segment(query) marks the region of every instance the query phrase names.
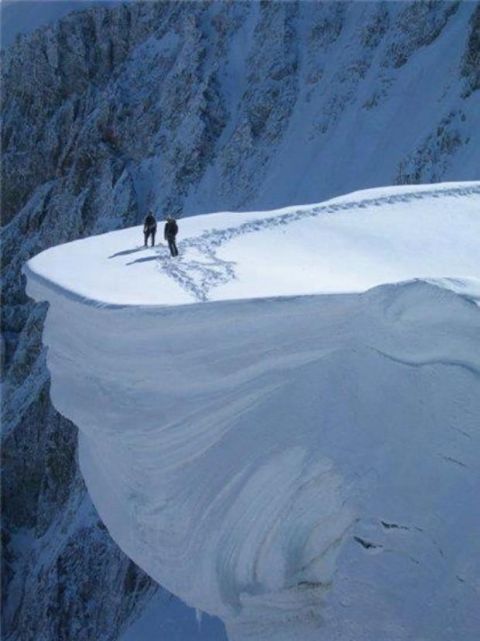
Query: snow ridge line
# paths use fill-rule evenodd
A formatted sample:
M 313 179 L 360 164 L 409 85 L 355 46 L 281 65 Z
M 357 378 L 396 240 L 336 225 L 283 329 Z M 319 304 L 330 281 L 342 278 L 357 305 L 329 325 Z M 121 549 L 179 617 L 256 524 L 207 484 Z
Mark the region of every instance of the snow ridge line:
M 459 197 L 473 195 L 480 195 L 480 183 L 478 186 L 458 187 L 401 193 L 373 198 L 314 206 L 310 209 L 303 208 L 287 213 L 247 222 L 221 230 L 211 230 L 203 232 L 200 236 L 182 241 L 182 250 L 194 249 L 206 260 L 181 260 L 174 263 L 168 258 L 159 255 L 159 268 L 199 302 L 207 302 L 210 289 L 235 279 L 234 262 L 221 259 L 216 255 L 216 250 L 224 243 L 240 236 L 257 231 L 283 226 L 307 218 L 312 218 L 325 213 L 333 213 L 350 209 L 359 209 L 409 202 L 422 199 L 449 196 Z
M 372 346 L 368 348 L 380 356 L 399 364 L 415 368 L 428 367 L 438 365 L 448 367 L 456 367 L 464 369 L 469 373 L 478 378 L 480 378 L 480 368 L 478 363 L 473 358 L 471 362 L 464 360 L 452 360 L 448 358 L 441 358 L 415 359 L 403 357 L 388 353 Z

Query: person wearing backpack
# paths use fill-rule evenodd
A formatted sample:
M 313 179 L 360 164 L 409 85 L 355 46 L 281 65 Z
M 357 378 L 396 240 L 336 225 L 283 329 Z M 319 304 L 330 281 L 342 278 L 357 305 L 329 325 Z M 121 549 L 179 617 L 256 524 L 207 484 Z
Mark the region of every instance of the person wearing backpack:
M 149 236 L 151 238 L 151 246 L 153 247 L 155 244 L 155 238 L 157 226 L 157 223 L 152 211 L 151 210 L 145 218 L 144 223 L 144 244 L 147 248 Z
M 178 256 L 178 250 L 176 244 L 176 236 L 178 232 L 178 226 L 176 221 L 173 217 L 168 217 L 165 224 L 164 233 L 164 237 L 168 244 L 172 257 Z

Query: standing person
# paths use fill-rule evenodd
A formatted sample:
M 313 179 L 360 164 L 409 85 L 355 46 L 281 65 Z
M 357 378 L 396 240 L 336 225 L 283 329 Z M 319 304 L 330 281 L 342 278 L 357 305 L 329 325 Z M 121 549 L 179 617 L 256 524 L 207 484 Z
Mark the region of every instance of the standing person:
M 164 233 L 164 238 L 168 243 L 172 258 L 173 257 L 178 256 L 178 250 L 176 244 L 176 236 L 178 232 L 178 226 L 176 221 L 173 217 L 168 217 L 165 224 Z
M 148 239 L 151 235 L 151 246 L 153 247 L 155 244 L 155 238 L 157 226 L 157 223 L 152 211 L 151 210 L 145 218 L 144 223 L 144 245 L 146 248 L 148 243 Z

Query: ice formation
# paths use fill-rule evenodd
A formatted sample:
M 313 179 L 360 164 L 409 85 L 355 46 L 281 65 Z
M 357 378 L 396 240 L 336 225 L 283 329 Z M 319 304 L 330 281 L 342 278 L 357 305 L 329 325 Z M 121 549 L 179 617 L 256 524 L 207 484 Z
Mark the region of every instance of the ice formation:
M 480 183 L 461 183 L 430 186 L 385 188 L 356 193 L 324 203 L 278 211 L 203 216 L 181 221 L 180 258 L 173 262 L 163 245 L 148 250 L 141 247 L 141 228 L 133 228 L 59 246 L 31 259 L 26 268 L 30 296 L 50 303 L 44 334 L 52 380 L 51 394 L 55 407 L 80 428 L 80 464 L 93 500 L 113 538 L 132 559 L 161 584 L 193 606 L 223 618 L 230 640 L 314 641 L 390 639 L 473 640 L 478 630 L 478 512 L 480 395 L 480 279 Z

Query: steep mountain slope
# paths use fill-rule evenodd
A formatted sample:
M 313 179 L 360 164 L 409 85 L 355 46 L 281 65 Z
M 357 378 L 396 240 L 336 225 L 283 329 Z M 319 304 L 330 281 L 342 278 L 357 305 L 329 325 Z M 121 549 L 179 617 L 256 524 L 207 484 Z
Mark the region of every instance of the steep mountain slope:
M 1 34 L 0 47 L 5 48 L 11 45 L 20 34 L 28 34 L 42 26 L 53 24 L 62 17 L 74 11 L 84 10 L 110 1 L 114 3 L 118 0 L 86 0 L 63 0 L 63 2 L 37 2 L 33 0 L 24 0 L 20 2 L 13 0 L 3 0 L 0 7 L 1 23 Z
M 24 261 L 45 248 L 76 238 L 138 223 L 148 207 L 187 213 L 286 205 L 315 201 L 356 188 L 398 182 L 478 178 L 479 86 L 478 3 L 441 2 L 359 3 L 193 3 L 163 2 L 94 9 L 66 17 L 56 25 L 26 36 L 2 53 L 2 101 L 3 333 L 5 350 L 3 475 L 4 511 L 4 634 L 11 639 L 114 639 L 151 584 L 113 545 L 88 502 L 75 462 L 75 428 L 53 410 L 48 399 L 49 380 L 40 338 L 46 307 L 27 301 L 20 271 Z
M 50 302 L 44 333 L 54 406 L 80 427 L 80 464 L 92 498 L 114 539 L 141 568 L 189 604 L 223 618 L 231 641 L 293 641 L 451 639 L 475 640 L 478 634 L 478 540 L 470 534 L 480 527 L 478 500 L 480 432 L 480 260 L 475 242 L 480 233 L 480 187 L 480 183 L 368 190 L 314 206 L 242 215 L 220 214 L 183 220 L 185 235 L 178 260 L 167 257 L 165 248 L 145 250 L 135 247 L 141 228 L 119 231 L 56 247 L 30 260 L 26 269 L 29 295 Z M 289 293 L 361 291 L 375 283 L 366 293 L 277 297 Z M 429 280 L 393 282 L 416 274 Z M 344 253 L 353 259 L 347 276 Z M 332 271 L 325 276 L 324 259 Z

